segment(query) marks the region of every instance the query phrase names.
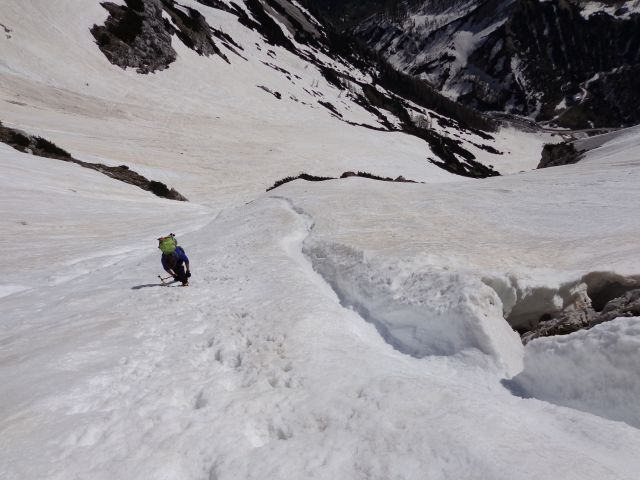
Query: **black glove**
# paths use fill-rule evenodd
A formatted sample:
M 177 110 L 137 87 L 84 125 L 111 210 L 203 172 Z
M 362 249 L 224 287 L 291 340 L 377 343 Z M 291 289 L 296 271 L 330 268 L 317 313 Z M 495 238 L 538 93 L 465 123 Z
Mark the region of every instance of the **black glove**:
M 189 278 L 191 277 L 191 273 L 188 269 L 186 272 L 186 277 Z

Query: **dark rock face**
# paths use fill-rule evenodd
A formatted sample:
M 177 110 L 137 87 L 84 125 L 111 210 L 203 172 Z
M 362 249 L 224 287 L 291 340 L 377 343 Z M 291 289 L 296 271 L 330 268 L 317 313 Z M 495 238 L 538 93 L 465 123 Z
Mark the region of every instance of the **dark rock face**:
M 86 162 L 73 158 L 70 153 L 44 138 L 32 136 L 24 132 L 4 126 L 0 121 L 0 141 L 24 153 L 74 163 L 83 167 L 95 170 L 117 180 L 130 184 L 151 192 L 157 196 L 173 200 L 188 201 L 183 195 L 161 182 L 149 180 L 145 177 L 123 165 L 116 167 Z
M 599 11 L 585 19 L 580 0 L 461 0 L 445 2 L 430 0 L 404 2 L 391 8 L 385 0 L 369 0 L 359 5 L 348 1 L 343 3 L 330 0 L 307 0 L 324 14 L 344 21 L 344 25 L 406 73 L 422 76 L 466 105 L 482 110 L 500 111 L 534 117 L 539 121 L 553 120 L 557 125 L 569 128 L 609 127 L 626 126 L 640 122 L 640 13 L 621 17 Z M 425 13 L 430 20 L 426 22 L 414 19 Z M 447 22 L 437 19 L 447 15 Z M 622 8 L 615 14 L 624 15 Z
M 537 167 L 538 169 L 550 167 L 574 164 L 581 160 L 583 152 L 578 151 L 572 143 L 561 143 L 557 144 L 548 144 L 544 146 L 540 163 Z
M 541 2 L 537 0 L 520 0 L 516 4 L 506 23 L 471 55 L 468 69 L 477 68 L 489 75 L 488 81 L 478 80 L 470 92 L 460 97 L 462 101 L 481 108 L 506 110 L 509 102 L 514 104 L 515 113 L 530 115 L 539 110 L 536 120 L 550 120 L 560 113 L 556 121 L 559 125 L 573 128 L 628 125 L 640 121 L 640 113 L 637 108 L 640 95 L 639 83 L 628 74 L 640 66 L 640 15 L 627 20 L 620 20 L 606 14 L 597 14 L 585 19 L 576 4 L 563 0 Z M 492 81 L 505 87 L 503 91 L 491 88 Z M 634 107 L 620 103 L 628 97 Z M 566 107 L 556 110 L 557 106 L 564 101 Z
M 95 25 L 90 29 L 99 47 L 110 62 L 123 68 L 136 68 L 137 72 L 145 74 L 165 69 L 176 60 L 176 53 L 171 44 L 173 34 L 175 35 L 188 47 L 201 55 L 209 56 L 215 54 L 228 61 L 226 57 L 217 46 L 212 38 L 213 31 L 204 18 L 196 9 L 176 6 L 173 0 L 125 0 L 125 6 L 107 2 L 101 4 L 111 14 L 103 26 Z M 163 11 L 169 15 L 171 21 L 163 17 Z
M 557 317 L 547 320 L 541 321 L 535 329 L 522 335 L 522 340 L 525 344 L 534 339 L 548 336 L 569 334 L 579 330 L 592 328 L 593 326 L 613 320 L 620 317 L 633 317 L 640 316 L 640 289 L 636 289 L 628 292 L 622 296 L 611 300 L 607 303 L 602 311 L 597 313 L 590 305 L 580 310 L 572 310 L 563 312 Z
M 522 340 L 525 344 L 536 338 L 557 335 L 565 335 L 579 330 L 591 328 L 596 325 L 613 320 L 620 317 L 631 317 L 640 316 L 640 277 L 627 277 L 610 273 L 594 272 L 584 276 L 579 282 L 571 286 L 567 284 L 561 288 L 571 292 L 571 299 L 561 311 L 548 311 L 543 314 L 539 321 L 532 323 L 530 327 L 520 332 Z
M 600 313 L 600 314 L 591 320 L 589 325 L 592 326 L 609 321 L 619 317 L 631 317 L 640 316 L 640 289 L 636 289 L 628 292 L 622 296 L 614 299 L 608 302 Z
M 110 62 L 123 68 L 131 67 L 136 69 L 138 73 L 148 73 L 167 68 L 176 58 L 176 53 L 171 44 L 172 26 L 162 16 L 163 7 L 160 1 L 126 0 L 126 7 L 106 2 L 101 5 L 110 12 L 110 16 L 103 26 L 94 25 L 91 32 L 96 39 L 98 45 Z
M 598 75 L 596 79 L 588 82 L 588 97 L 580 104 L 574 105 L 562 113 L 557 123 L 563 127 L 577 129 L 581 128 L 587 125 L 602 126 L 632 125 L 640 122 L 639 106 L 640 102 L 640 64 L 639 65 L 625 66 Z
M 228 63 L 228 59 L 220 50 L 212 39 L 212 33 L 213 29 L 209 26 L 204 16 L 196 10 L 188 7 L 177 8 L 173 1 L 169 2 L 165 0 L 163 2 L 165 11 L 170 15 L 173 23 L 177 27 L 172 30 L 185 45 L 199 54 L 205 56 L 218 55 Z

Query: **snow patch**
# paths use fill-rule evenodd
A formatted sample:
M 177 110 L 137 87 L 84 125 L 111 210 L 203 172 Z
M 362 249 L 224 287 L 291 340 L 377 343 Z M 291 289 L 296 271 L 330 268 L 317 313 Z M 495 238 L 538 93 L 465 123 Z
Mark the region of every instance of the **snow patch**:
M 558 336 L 533 340 L 526 346 L 523 372 L 505 383 L 513 392 L 526 397 L 532 397 L 552 403 L 588 412 L 613 420 L 623 421 L 640 429 L 640 333 L 640 318 L 618 318 L 611 322 L 599 325 L 590 330 L 577 332 L 566 336 Z

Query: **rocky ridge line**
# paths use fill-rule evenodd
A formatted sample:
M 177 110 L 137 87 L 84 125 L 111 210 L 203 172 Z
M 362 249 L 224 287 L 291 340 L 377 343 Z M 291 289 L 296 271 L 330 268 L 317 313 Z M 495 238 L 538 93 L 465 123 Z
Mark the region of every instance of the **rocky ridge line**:
M 189 200 L 174 189 L 161 182 L 150 180 L 124 165 L 116 167 L 86 162 L 73 158 L 68 152 L 42 137 L 33 136 L 19 130 L 7 127 L 0 122 L 0 141 L 21 152 L 47 158 L 69 162 L 97 171 L 114 179 L 133 185 L 150 192 L 160 197 L 178 201 L 187 201 Z

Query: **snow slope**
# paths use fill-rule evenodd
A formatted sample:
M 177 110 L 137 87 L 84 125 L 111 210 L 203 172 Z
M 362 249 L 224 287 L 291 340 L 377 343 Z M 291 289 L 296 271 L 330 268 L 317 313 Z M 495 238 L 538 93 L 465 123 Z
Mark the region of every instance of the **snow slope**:
M 280 101 L 254 86 L 258 81 L 285 92 L 290 83 L 258 61 L 224 64 L 215 58 L 203 59 L 176 44 L 180 59 L 164 72 L 144 77 L 112 67 L 92 44 L 86 29 L 106 16 L 100 6 L 77 3 L 6 2 L 1 9 L 16 44 L 1 43 L 3 121 L 50 138 L 83 160 L 128 165 L 183 192 L 192 203 L 170 202 L 75 165 L 23 154 L 0 143 L 0 246 L 9 258 L 0 271 L 0 479 L 219 479 L 364 478 L 635 479 L 640 470 L 638 429 L 611 415 L 611 398 L 584 398 L 566 408 L 566 401 L 531 393 L 555 403 L 516 396 L 501 381 L 519 373 L 531 355 L 501 315 L 523 300 L 597 268 L 637 275 L 639 221 L 637 215 L 640 134 L 635 130 L 606 141 L 580 164 L 480 181 L 459 179 L 425 162 L 426 144 L 412 137 L 352 126 L 336 120 L 324 109 Z M 156 279 L 161 270 L 154 239 L 173 230 L 191 258 L 193 275 L 190 288 L 160 287 Z M 430 184 L 396 184 L 355 178 L 314 184 L 297 181 L 264 194 L 274 180 L 301 170 L 334 175 L 351 168 L 392 176 L 401 174 Z M 305 87 L 324 81 L 311 67 L 277 48 L 278 63 L 299 72 Z M 248 48 L 261 39 L 212 9 L 207 18 L 216 18 Z M 637 334 L 632 327 L 610 330 L 608 344 L 634 344 Z M 495 148 L 519 152 L 516 132 L 503 133 Z M 630 368 L 624 380 L 637 390 L 639 371 Z M 374 120 L 348 103 L 354 119 Z M 584 335 L 566 339 L 578 351 Z M 585 376 L 584 388 L 604 369 Z M 519 170 L 515 154 L 510 169 Z M 331 86 L 317 87 L 330 96 Z
M 214 216 L 207 209 L 151 198 L 152 209 L 139 212 L 140 193 L 132 189 L 117 196 L 113 206 L 139 226 L 136 235 L 166 228 L 165 209 L 200 229 L 179 236 L 193 259 L 193 286 L 174 289 L 150 285 L 159 260 L 150 245 L 146 254 L 133 238 L 120 246 L 125 253 L 112 264 L 92 265 L 91 271 L 57 282 L 41 282 L 44 274 L 65 273 L 75 266 L 49 263 L 14 273 L 13 282 L 30 288 L 2 298 L 3 342 L 0 374 L 2 378 L 2 478 L 265 478 L 394 478 L 458 478 L 472 472 L 486 478 L 570 478 L 635 478 L 640 434 L 634 428 L 588 414 L 514 396 L 498 382 L 502 375 L 490 356 L 472 347 L 456 355 L 439 354 L 416 358 L 392 348 L 369 322 L 343 305 L 302 256 L 302 243 L 311 229 L 310 218 L 282 199 L 269 196 Z M 113 187 L 106 178 L 71 165 L 46 163 L 39 166 L 61 190 L 37 210 L 55 218 L 64 207 L 91 205 L 91 186 Z M 4 159 L 2 177 L 16 179 L 2 191 L 24 193 L 10 197 L 16 208 L 36 203 L 52 188 L 21 179 L 17 172 L 24 158 Z M 91 245 L 85 228 L 67 226 L 65 242 L 80 246 Z M 56 239 L 50 232 L 33 236 L 42 242 L 31 249 L 46 256 Z M 73 212 L 78 224 L 96 224 L 93 209 Z M 75 185 L 81 179 L 91 183 L 76 193 L 61 188 L 64 183 Z M 116 226 L 119 218 L 106 215 L 97 224 Z M 6 225 L 14 238 L 22 226 Z M 363 189 L 379 184 L 360 180 Z M 323 231 L 318 223 L 311 238 Z M 380 211 L 378 225 L 388 216 Z
M 538 339 L 527 348 L 524 371 L 512 380 L 513 388 L 521 394 L 597 414 L 606 418 L 624 421 L 636 428 L 640 427 L 640 409 L 636 400 L 640 394 L 637 390 L 638 354 L 640 347 L 640 318 L 630 319 L 620 319 L 594 327 L 591 331 L 580 331 L 572 335 Z
M 560 309 L 570 298 L 558 293 L 561 287 L 592 272 L 615 272 L 627 275 L 637 275 L 640 268 L 637 236 L 640 224 L 635 213 L 640 202 L 635 185 L 640 157 L 640 130 L 636 127 L 605 137 L 604 144 L 590 151 L 582 162 L 574 166 L 552 168 L 486 180 L 434 185 L 384 185 L 353 178 L 344 182 L 327 182 L 311 188 L 303 183 L 286 185 L 279 194 L 291 195 L 293 202 L 312 216 L 316 222 L 315 238 L 320 242 L 347 246 L 367 258 L 371 256 L 384 258 L 383 265 L 403 261 L 412 266 L 412 272 L 442 271 L 442 275 L 466 272 L 492 287 L 500 297 L 505 315 L 513 314 L 514 324 L 527 323 L 554 309 Z M 604 140 L 591 139 L 592 146 Z
M 281 177 L 312 169 L 316 174 L 341 173 L 346 169 L 374 170 L 386 174 L 441 178 L 450 176 L 424 161 L 429 149 L 422 141 L 401 134 L 373 135 L 369 130 L 338 122 L 313 100 L 314 105 L 303 105 L 288 98 L 288 93 L 310 104 L 304 89 L 320 83 L 329 98 L 340 93 L 329 88 L 318 71 L 280 47 L 269 46 L 255 34 L 221 11 L 199 6 L 214 25 L 220 25 L 244 45 L 249 62 L 233 56 L 231 66 L 216 57 L 203 58 L 174 40 L 178 61 L 162 73 L 144 76 L 112 66 L 97 48 L 88 30 L 93 24 L 103 22 L 108 13 L 96 2 L 64 2 L 64 9 L 54 2 L 44 5 L 39 2 L 10 2 L 2 7 L 6 22 L 12 30 L 12 39 L 3 40 L 3 122 L 48 138 L 83 160 L 124 164 L 153 178 L 189 192 L 192 198 L 235 203 L 250 198 Z M 266 50 L 276 51 L 279 66 L 305 75 L 295 86 L 281 73 L 260 62 L 274 62 Z M 371 115 L 356 105 L 351 105 L 351 120 L 361 122 L 371 120 Z M 257 86 L 264 85 L 286 96 L 280 101 Z M 323 145 L 315 143 L 318 130 L 323 132 Z M 340 153 L 321 158 L 317 151 Z M 377 162 L 379 150 L 386 151 L 386 157 Z

